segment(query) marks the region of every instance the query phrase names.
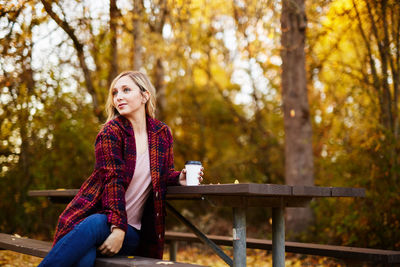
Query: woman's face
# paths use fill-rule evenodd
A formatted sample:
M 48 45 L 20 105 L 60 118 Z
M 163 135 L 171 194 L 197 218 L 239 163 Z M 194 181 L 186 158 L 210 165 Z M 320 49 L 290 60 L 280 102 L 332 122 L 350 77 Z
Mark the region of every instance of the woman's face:
M 146 101 L 146 92 L 142 93 L 139 87 L 135 84 L 131 78 L 127 76 L 123 76 L 116 82 L 114 88 L 112 89 L 113 103 L 114 106 L 121 115 L 125 116 L 129 116 L 133 114 L 143 108 L 144 109 Z

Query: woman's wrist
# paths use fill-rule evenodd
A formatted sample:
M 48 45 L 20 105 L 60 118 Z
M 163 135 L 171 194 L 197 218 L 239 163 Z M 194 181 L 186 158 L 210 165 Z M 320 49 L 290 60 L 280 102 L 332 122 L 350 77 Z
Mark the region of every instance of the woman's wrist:
M 125 231 L 122 230 L 122 229 L 115 227 L 117 228 L 114 228 L 111 234 L 114 234 L 112 235 L 117 236 L 121 238 L 122 239 L 123 239 L 125 235 Z
M 117 226 L 116 225 L 112 225 L 111 228 L 111 233 L 117 232 L 118 233 L 126 233 L 124 231 Z

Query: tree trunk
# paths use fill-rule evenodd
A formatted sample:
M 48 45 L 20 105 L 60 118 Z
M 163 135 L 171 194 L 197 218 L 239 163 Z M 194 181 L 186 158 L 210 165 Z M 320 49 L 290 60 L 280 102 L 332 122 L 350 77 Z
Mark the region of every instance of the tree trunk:
M 166 86 L 164 78 L 165 72 L 163 64 L 162 56 L 157 56 L 156 59 L 154 73 L 154 85 L 157 91 L 157 110 L 156 114 L 158 119 L 163 121 L 166 119 L 165 112 L 167 104 L 166 93 Z M 163 27 L 164 27 L 168 12 L 167 5 L 167 0 L 162 0 L 158 3 L 157 8 L 154 5 L 152 12 L 153 16 L 157 18 L 153 24 L 151 22 L 149 25 L 151 32 L 156 33 L 159 37 L 159 41 L 163 40 L 162 33 Z
M 282 91 L 284 118 L 285 138 L 285 176 L 286 184 L 291 185 L 314 185 L 313 169 L 312 133 L 307 92 L 304 45 L 305 43 L 306 17 L 304 0 L 284 0 L 282 3 L 281 26 L 282 32 L 282 49 L 281 53 L 282 61 Z M 287 209 L 287 228 L 295 233 L 305 230 L 312 220 L 312 213 L 310 207 L 299 209 Z
M 157 58 L 156 63 L 154 74 L 154 85 L 157 91 L 157 118 L 162 121 L 166 120 L 165 119 L 165 112 L 167 103 L 166 98 L 166 85 L 164 79 L 164 70 L 163 63 L 161 58 Z
M 110 39 L 110 69 L 108 73 L 108 87 L 110 86 L 112 81 L 118 74 L 118 57 L 117 36 L 117 23 L 119 15 L 119 12 L 116 4 L 116 0 L 110 0 L 109 7 L 109 17 Z
M 133 22 L 133 28 L 132 32 L 133 38 L 133 69 L 135 70 L 139 70 L 142 66 L 142 48 L 141 41 L 142 37 L 141 33 L 142 29 L 141 22 L 142 9 L 143 11 L 141 0 L 134 0 Z

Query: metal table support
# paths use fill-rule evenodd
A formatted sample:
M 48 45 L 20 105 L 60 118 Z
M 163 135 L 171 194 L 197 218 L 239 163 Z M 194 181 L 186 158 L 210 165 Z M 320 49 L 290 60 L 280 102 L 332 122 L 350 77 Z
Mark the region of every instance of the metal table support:
M 233 266 L 233 262 L 231 258 L 223 252 L 223 250 L 219 247 L 204 234 L 198 229 L 189 221 L 176 210 L 170 203 L 166 202 L 166 208 L 178 219 L 184 224 L 201 240 L 206 244 L 212 249 L 213 249 L 216 254 L 230 266 Z
M 276 208 L 272 208 L 272 243 L 273 263 L 273 267 L 285 267 L 285 235 L 284 212 L 284 207 L 278 207 Z
M 242 207 L 233 207 L 233 222 L 234 226 L 233 231 L 233 247 L 234 251 L 233 264 L 234 267 L 246 267 L 246 208 Z

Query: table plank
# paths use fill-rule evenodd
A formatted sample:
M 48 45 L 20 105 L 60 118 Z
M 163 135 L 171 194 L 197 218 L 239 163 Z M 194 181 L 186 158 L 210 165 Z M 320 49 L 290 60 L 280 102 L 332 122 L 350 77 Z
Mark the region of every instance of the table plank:
M 272 184 L 241 183 L 243 184 L 226 184 L 210 185 L 188 186 L 169 186 L 167 189 L 167 193 L 166 197 L 170 200 L 175 199 L 200 199 L 205 196 L 234 196 L 251 197 L 255 196 L 272 197 L 344 197 L 365 197 L 365 189 L 361 188 L 330 187 L 308 186 L 296 186 Z M 32 190 L 28 192 L 28 196 L 42 196 L 49 197 L 54 199 L 58 198 L 67 197 L 71 198 L 77 194 L 79 190 L 77 189 L 57 189 L 55 190 Z
M 232 196 L 210 195 L 205 195 L 202 199 L 215 206 L 234 207 L 302 207 L 306 206 L 312 199 L 312 197 L 308 197 L 278 196 Z
M 291 187 L 287 185 L 267 184 L 263 184 L 245 183 L 243 184 L 222 184 L 210 185 L 188 186 L 169 186 L 167 189 L 167 195 L 192 195 L 232 195 L 281 195 L 279 196 L 287 195 L 291 195 Z
M 297 196 L 319 197 L 330 197 L 332 191 L 330 187 L 325 187 L 307 186 L 292 186 L 292 195 Z
M 332 192 L 331 196 L 334 197 L 365 197 L 365 189 L 363 188 L 353 188 L 335 187 L 331 187 Z
M 171 186 L 167 188 L 167 197 L 169 195 L 178 197 L 183 195 L 197 197 L 203 195 L 228 195 L 232 196 L 236 195 L 247 196 L 293 196 L 316 197 L 365 197 L 365 189 L 361 188 L 328 187 L 312 186 L 308 186 L 268 184 L 245 183 L 243 184 L 230 184 L 210 185 L 188 186 L 185 187 L 181 186 Z

